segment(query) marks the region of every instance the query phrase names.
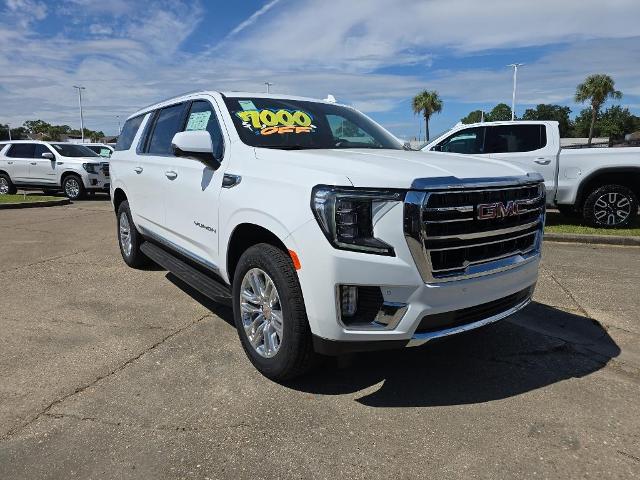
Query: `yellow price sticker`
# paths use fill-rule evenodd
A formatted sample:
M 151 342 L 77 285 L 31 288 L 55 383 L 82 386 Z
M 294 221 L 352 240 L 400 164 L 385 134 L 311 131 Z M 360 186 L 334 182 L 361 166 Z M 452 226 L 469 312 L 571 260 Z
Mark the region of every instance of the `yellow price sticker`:
M 282 109 L 275 111 L 267 109 L 261 110 L 248 110 L 235 113 L 244 123 L 248 124 L 257 129 L 265 130 L 269 127 L 291 127 L 290 129 L 280 128 L 276 130 L 270 129 L 268 134 L 279 133 L 307 133 L 311 131 L 312 123 L 312 119 L 310 115 L 303 111 L 291 111 Z

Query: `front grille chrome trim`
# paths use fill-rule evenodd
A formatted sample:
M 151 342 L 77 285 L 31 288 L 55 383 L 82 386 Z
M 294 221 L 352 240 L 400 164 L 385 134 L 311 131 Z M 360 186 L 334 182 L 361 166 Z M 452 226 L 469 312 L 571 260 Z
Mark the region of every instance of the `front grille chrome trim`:
M 427 241 L 443 240 L 450 240 L 454 239 L 461 240 L 467 240 L 487 237 L 488 236 L 495 236 L 519 232 L 533 227 L 539 223 L 541 219 L 537 218 L 535 221 L 520 225 L 503 229 L 486 231 L 477 232 L 466 234 L 461 234 L 441 236 L 428 236 Z
M 543 178 L 538 174 L 529 174 L 523 177 L 508 177 L 493 179 L 458 179 L 454 177 L 446 177 L 416 180 L 413 184 L 414 188 L 421 186 L 421 190 L 410 190 L 405 197 L 405 205 L 404 232 L 408 247 L 424 282 L 429 283 L 448 282 L 502 272 L 537 260 L 540 256 L 545 215 L 545 198 Z M 455 218 L 446 218 L 448 213 L 452 215 L 460 212 L 460 208 L 464 209 L 463 213 L 475 212 L 475 205 L 451 206 L 427 207 L 431 195 L 455 193 L 473 194 L 481 192 L 485 197 L 495 192 L 497 198 L 503 190 L 528 190 L 527 197 L 531 192 L 531 188 L 537 186 L 540 193 L 534 198 L 522 198 L 517 200 L 524 206 L 537 205 L 536 207 L 520 210 L 518 215 L 530 215 L 523 224 L 486 231 L 472 231 L 485 227 L 482 222 L 486 222 L 473 217 Z M 477 253 L 470 258 L 441 257 L 437 260 L 439 264 L 437 269 L 432 263 L 431 252 L 439 252 L 484 247 L 503 242 L 505 247 L 497 246 L 491 256 L 491 248 L 486 250 L 486 257 L 477 258 Z M 439 224 L 454 224 L 467 229 L 467 222 L 470 232 L 457 234 L 432 236 L 428 234 L 430 224 L 434 230 Z M 435 212 L 441 214 L 443 218 L 425 218 L 425 214 L 432 214 Z M 531 243 L 523 246 L 524 237 L 533 237 Z M 512 251 L 510 242 L 520 240 L 520 245 L 514 244 Z M 468 243 L 477 239 L 488 239 L 482 242 Z M 531 214 L 535 212 L 539 213 L 532 221 Z M 455 242 L 466 242 L 460 246 Z M 500 236 L 504 238 L 492 238 Z

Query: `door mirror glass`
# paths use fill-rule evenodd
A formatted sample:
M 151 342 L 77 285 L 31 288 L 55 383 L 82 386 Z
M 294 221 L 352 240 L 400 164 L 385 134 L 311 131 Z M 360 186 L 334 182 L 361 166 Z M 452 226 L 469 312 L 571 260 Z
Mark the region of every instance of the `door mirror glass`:
M 49 152 L 44 152 L 46 153 L 42 153 L 41 156 L 42 158 L 51 160 L 55 160 L 55 157 L 53 153 Z
M 176 156 L 191 157 L 201 161 L 211 168 L 217 169 L 220 165 L 219 160 L 213 154 L 214 151 L 210 134 L 204 130 L 186 131 L 176 133 L 172 140 L 172 146 L 173 152 Z

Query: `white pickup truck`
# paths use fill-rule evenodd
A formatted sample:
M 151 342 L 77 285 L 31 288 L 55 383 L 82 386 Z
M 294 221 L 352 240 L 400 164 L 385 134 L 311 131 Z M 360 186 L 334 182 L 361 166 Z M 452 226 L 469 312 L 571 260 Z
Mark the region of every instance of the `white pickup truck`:
M 543 175 L 547 191 L 547 203 L 566 214 L 580 213 L 592 226 L 615 228 L 624 227 L 632 223 L 638 212 L 638 199 L 640 195 L 640 147 L 561 149 L 557 121 L 506 121 L 459 125 L 427 144 L 422 150 L 466 154 L 509 162 L 527 171 L 534 171 Z

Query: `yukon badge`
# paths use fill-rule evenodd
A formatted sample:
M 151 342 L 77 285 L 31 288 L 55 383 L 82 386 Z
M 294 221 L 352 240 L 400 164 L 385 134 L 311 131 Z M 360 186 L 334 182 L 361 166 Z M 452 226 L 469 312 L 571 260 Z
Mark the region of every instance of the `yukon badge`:
M 508 201 L 507 204 L 500 202 L 481 204 L 477 204 L 477 220 L 483 220 L 511 217 L 520 214 L 520 205 L 524 202 L 518 201 Z
M 201 228 L 213 233 L 216 233 L 216 230 L 212 227 L 205 225 L 197 221 L 194 221 L 193 223 L 200 228 Z

